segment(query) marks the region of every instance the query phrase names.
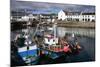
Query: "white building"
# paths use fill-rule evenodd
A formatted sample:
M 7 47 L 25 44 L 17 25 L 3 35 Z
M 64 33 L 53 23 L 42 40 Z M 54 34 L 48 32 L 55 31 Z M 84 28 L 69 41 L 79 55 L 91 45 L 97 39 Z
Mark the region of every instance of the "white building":
M 82 13 L 81 17 L 82 15 L 81 19 L 83 20 L 80 21 L 87 22 L 95 22 L 95 13 Z
M 62 20 L 71 21 L 75 21 L 80 22 L 78 21 L 83 22 L 95 22 L 95 13 L 87 13 L 73 12 L 66 12 L 62 10 L 58 12 L 58 20 Z
M 58 12 L 58 20 L 65 20 L 66 19 L 66 15 L 64 11 L 62 10 Z

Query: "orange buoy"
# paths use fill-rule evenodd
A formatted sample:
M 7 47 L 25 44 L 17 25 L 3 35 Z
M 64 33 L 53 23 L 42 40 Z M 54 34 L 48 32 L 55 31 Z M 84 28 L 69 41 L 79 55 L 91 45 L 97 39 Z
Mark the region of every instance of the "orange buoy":
M 45 52 L 43 51 L 40 53 L 45 54 Z
M 64 52 L 68 52 L 69 50 L 69 44 L 68 46 L 64 46 L 63 50 Z

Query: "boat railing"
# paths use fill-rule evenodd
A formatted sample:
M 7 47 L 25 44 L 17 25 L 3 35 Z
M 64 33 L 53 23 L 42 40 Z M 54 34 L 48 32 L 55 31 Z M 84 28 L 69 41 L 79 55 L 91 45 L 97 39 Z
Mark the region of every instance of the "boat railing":
M 59 52 L 63 51 L 63 49 L 64 45 L 43 45 L 43 47 L 42 48 L 47 50 L 55 52 Z

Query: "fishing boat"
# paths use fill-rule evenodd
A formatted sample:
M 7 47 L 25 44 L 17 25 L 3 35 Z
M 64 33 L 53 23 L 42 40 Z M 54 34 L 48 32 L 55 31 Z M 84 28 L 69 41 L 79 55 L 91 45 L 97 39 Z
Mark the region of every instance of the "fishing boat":
M 27 29 L 22 31 L 25 33 L 23 34 L 18 34 L 15 39 L 15 42 L 18 46 L 18 53 L 26 64 L 29 65 L 33 64 L 37 64 L 40 56 L 42 55 L 46 55 L 50 58 L 52 59 L 56 59 L 63 55 L 72 54 L 74 53 L 72 52 L 79 52 L 79 51 L 81 48 L 80 44 L 79 44 L 77 40 L 76 42 L 75 36 L 73 33 L 72 36 L 71 35 L 69 38 L 69 39 L 65 38 L 66 37 L 61 37 L 57 35 L 57 23 L 53 23 L 52 26 L 44 26 L 45 23 L 41 23 L 37 24 L 37 28 L 36 26 L 35 31 L 32 31 L 35 33 L 31 34 L 29 33 L 31 32 L 30 27 L 31 25 L 30 20 L 27 24 Z M 71 37 L 72 37 L 72 40 L 75 40 L 73 41 L 70 41 L 71 38 L 70 37 Z
M 28 65 L 37 64 L 38 61 L 37 61 L 39 58 L 37 51 L 38 52 L 37 44 L 33 41 L 32 42 L 32 38 L 30 32 L 30 23 L 31 22 L 27 23 L 27 29 L 23 30 L 22 29 L 22 33 L 16 35 L 15 40 L 14 40 L 16 44 L 18 47 L 17 46 L 19 56 L 23 59 L 24 63 Z M 23 33 L 24 33 L 24 34 L 23 35 Z
M 79 42 L 74 40 L 75 38 L 75 36 L 73 33 L 71 37 L 72 37 L 72 38 L 74 41 L 74 44 L 69 42 L 68 40 L 63 37 L 59 37 L 57 34 L 57 23 L 54 23 L 52 27 L 48 27 L 44 29 L 47 29 L 45 30 L 41 33 L 39 34 L 45 34 L 43 35 L 42 36 L 38 34 L 38 36 L 39 36 L 41 37 L 37 37 L 37 44 L 39 44 L 38 49 L 39 47 L 40 52 L 39 55 L 45 54 L 46 55 L 47 55 L 53 59 L 55 59 L 65 54 L 71 53 L 70 54 L 74 52 L 78 52 L 81 48 L 79 43 L 77 43 Z

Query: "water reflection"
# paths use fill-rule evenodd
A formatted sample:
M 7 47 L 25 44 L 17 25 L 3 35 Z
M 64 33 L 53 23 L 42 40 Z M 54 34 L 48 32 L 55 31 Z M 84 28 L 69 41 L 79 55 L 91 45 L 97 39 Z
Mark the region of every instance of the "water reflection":
M 43 57 L 39 57 L 41 58 L 39 59 L 37 64 L 48 64 L 61 63 L 76 62 L 92 61 L 96 60 L 95 59 L 95 29 L 88 29 L 74 28 L 70 28 L 58 27 L 57 30 L 58 34 L 57 32 L 58 36 L 62 36 L 61 37 L 65 35 L 65 33 L 70 33 L 68 34 L 73 33 L 78 34 L 82 36 L 78 36 L 78 40 L 80 44 L 83 48 L 83 50 L 78 54 L 74 55 L 70 55 L 62 56 L 56 59 L 54 59 L 54 60 L 44 56 Z M 21 30 L 19 30 L 11 32 L 11 40 L 15 40 L 14 39 L 16 35 L 16 34 L 21 33 L 22 33 L 23 30 L 25 30 L 27 29 L 23 29 Z M 34 34 L 35 29 L 33 28 L 31 28 L 30 31 L 31 37 L 32 35 L 33 34 Z M 89 37 L 84 37 L 87 36 Z M 86 36 L 83 36 L 84 35 Z
M 78 28 L 69 28 L 59 27 L 57 28 L 58 32 L 58 36 L 59 36 L 63 37 L 65 34 L 66 33 L 70 34 L 74 33 L 78 35 L 91 37 L 95 37 L 95 29 L 90 29 Z

